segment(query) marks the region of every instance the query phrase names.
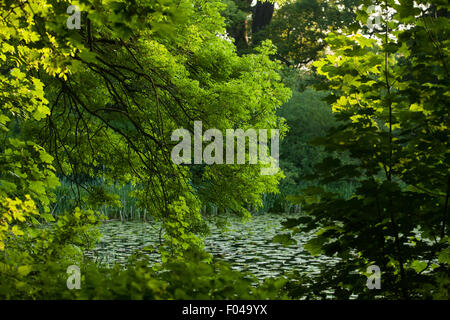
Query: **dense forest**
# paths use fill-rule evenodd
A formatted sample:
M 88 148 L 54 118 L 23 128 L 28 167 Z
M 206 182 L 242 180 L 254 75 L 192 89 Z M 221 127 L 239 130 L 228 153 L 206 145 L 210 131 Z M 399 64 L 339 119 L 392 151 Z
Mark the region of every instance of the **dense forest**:
M 444 0 L 293 0 L 277 1 L 221 0 L 0 0 L 0 299 L 428 299 L 449 300 L 450 279 L 449 197 L 450 193 L 449 106 L 449 3 Z

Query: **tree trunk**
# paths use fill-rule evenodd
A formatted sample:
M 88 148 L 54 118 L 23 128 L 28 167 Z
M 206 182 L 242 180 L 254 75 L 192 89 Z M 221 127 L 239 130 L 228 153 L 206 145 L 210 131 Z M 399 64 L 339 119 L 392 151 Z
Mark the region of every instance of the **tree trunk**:
M 274 4 L 270 2 L 261 2 L 259 0 L 253 10 L 252 33 L 255 34 L 259 31 L 265 27 L 270 24 L 273 15 L 274 9 Z

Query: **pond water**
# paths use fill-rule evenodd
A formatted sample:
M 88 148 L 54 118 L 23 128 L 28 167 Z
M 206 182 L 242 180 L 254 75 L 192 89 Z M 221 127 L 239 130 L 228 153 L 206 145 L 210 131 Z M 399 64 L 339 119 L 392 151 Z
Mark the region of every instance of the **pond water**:
M 296 270 L 313 274 L 318 272 L 318 266 L 322 264 L 332 265 L 337 261 L 324 256 L 311 256 L 303 247 L 306 241 L 310 238 L 312 234 L 299 234 L 293 237 L 297 240 L 297 244 L 286 247 L 281 244 L 272 242 L 272 238 L 282 230 L 281 222 L 288 215 L 272 214 L 254 215 L 250 221 L 244 222 L 240 219 L 229 218 L 227 227 L 220 227 L 214 222 L 209 222 L 211 234 L 205 238 L 205 249 L 213 255 L 231 263 L 234 269 L 242 271 L 249 271 L 261 279 L 273 276 L 278 276 L 286 272 Z M 157 246 L 159 242 L 159 227 L 155 223 L 114 221 L 105 223 L 100 227 L 103 235 L 96 249 L 85 254 L 99 263 L 110 265 L 114 263 L 126 263 L 127 259 L 135 250 L 148 246 Z M 155 262 L 159 261 L 159 257 L 155 254 L 149 257 Z

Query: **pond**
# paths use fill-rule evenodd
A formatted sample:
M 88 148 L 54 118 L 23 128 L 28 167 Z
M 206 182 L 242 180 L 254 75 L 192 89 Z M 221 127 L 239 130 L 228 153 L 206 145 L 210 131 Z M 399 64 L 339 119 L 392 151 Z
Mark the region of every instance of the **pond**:
M 310 238 L 312 234 L 298 234 L 294 237 L 298 243 L 286 247 L 279 243 L 275 243 L 271 240 L 282 228 L 281 223 L 288 214 L 261 214 L 253 216 L 251 220 L 246 222 L 236 218 L 229 218 L 227 227 L 220 227 L 213 221 L 208 222 L 212 233 L 205 238 L 205 249 L 215 256 L 231 263 L 233 268 L 240 271 L 248 271 L 261 279 L 273 276 L 278 276 L 286 272 L 295 270 L 311 274 L 318 273 L 318 266 L 322 264 L 333 265 L 337 260 L 322 256 L 311 256 L 303 247 L 306 241 Z M 114 263 L 124 264 L 129 256 L 136 250 L 148 246 L 157 246 L 159 242 L 159 227 L 156 223 L 114 221 L 105 223 L 100 228 L 103 235 L 96 249 L 85 254 L 99 263 L 110 265 Z M 159 261 L 159 257 L 155 254 L 149 257 L 155 262 Z

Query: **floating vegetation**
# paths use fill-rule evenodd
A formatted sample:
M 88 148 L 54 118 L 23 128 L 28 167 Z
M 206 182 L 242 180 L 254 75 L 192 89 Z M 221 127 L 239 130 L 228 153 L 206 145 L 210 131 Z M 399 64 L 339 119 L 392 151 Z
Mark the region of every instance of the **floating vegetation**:
M 217 259 L 222 259 L 232 264 L 233 268 L 240 271 L 249 271 L 259 278 L 278 276 L 295 270 L 310 273 L 318 273 L 318 266 L 322 264 L 333 264 L 337 260 L 321 256 L 311 256 L 303 247 L 305 243 L 311 236 L 310 234 L 298 234 L 294 237 L 298 244 L 285 246 L 279 243 L 273 243 L 272 238 L 280 231 L 282 221 L 285 215 L 273 214 L 266 214 L 262 215 L 256 215 L 249 221 L 244 223 L 237 218 L 229 218 L 227 227 L 217 226 L 212 219 L 209 223 L 210 235 L 205 238 L 205 249 Z M 86 252 L 86 256 L 91 258 L 101 264 L 111 265 L 116 264 L 125 264 L 133 252 L 148 247 L 159 247 L 159 225 L 155 223 L 129 222 L 112 221 L 103 224 L 100 228 L 103 235 L 96 249 L 92 251 Z M 158 253 L 149 253 L 150 260 L 156 263 L 160 261 Z

